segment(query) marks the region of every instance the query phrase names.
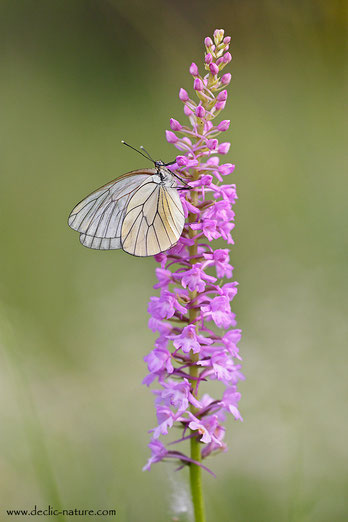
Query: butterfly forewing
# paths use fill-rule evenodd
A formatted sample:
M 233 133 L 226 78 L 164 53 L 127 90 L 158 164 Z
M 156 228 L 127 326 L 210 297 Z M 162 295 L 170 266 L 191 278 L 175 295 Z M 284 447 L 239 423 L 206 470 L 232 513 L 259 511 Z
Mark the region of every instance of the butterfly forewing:
M 72 211 L 69 217 L 69 226 L 81 233 L 80 240 L 83 245 L 90 248 L 101 249 L 116 249 L 121 248 L 120 237 L 121 227 L 124 215 L 129 201 L 134 193 L 145 180 L 149 179 L 157 171 L 154 169 L 143 169 L 126 174 L 109 183 L 92 193 L 79 203 Z M 97 242 L 96 238 L 103 239 Z M 110 242 L 105 240 L 110 238 Z

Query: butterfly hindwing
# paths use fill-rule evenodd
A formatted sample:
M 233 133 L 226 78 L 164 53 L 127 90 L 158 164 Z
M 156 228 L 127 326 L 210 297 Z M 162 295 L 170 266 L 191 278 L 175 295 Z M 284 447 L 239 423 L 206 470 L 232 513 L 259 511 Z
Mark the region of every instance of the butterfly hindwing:
M 141 257 L 156 255 L 167 250 L 176 244 L 182 233 L 185 220 L 181 202 L 176 188 L 160 183 L 144 183 L 132 197 L 129 202 L 126 211 L 121 230 L 121 241 L 123 250 L 133 255 Z

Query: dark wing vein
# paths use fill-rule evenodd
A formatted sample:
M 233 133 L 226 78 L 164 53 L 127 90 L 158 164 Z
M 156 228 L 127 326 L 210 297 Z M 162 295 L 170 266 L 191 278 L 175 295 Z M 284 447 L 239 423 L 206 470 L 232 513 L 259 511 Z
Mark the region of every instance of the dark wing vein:
M 174 225 L 178 234 L 180 234 L 180 232 L 177 227 L 171 211 L 166 195 L 166 191 L 165 190 L 164 195 L 166 199 L 167 204 L 171 218 Z M 173 233 L 175 234 L 175 231 L 174 231 L 172 226 L 169 224 L 169 220 L 168 222 L 168 226 L 169 225 Z M 162 200 L 162 204 L 164 215 L 165 213 L 165 211 L 163 202 Z
M 72 217 L 75 219 L 82 211 L 85 207 L 94 201 L 98 200 L 99 198 L 107 192 L 108 192 L 108 189 L 101 194 L 95 198 L 88 201 L 85 204 L 79 211 L 75 213 L 72 211 L 70 215 L 70 217 Z M 83 200 L 81 202 L 77 204 L 75 208 L 80 204 Z M 86 200 L 88 197 L 87 195 L 87 197 Z M 93 204 L 92 207 L 94 206 Z
M 153 227 L 153 228 L 157 242 L 160 250 L 161 250 L 161 246 L 158 238 L 156 228 L 155 229 L 153 222 L 151 226 Z
M 169 198 L 171 199 L 173 203 L 182 215 L 184 215 L 183 212 L 182 208 L 179 208 L 175 201 L 167 190 L 165 186 L 164 189 Z
M 124 243 L 127 239 L 137 220 L 142 211 L 140 210 L 133 222 L 133 223 L 130 228 L 122 242 Z M 129 215 L 131 211 L 127 214 L 125 215 Z
M 94 215 L 103 203 L 104 203 L 108 196 L 108 190 L 107 190 L 94 200 L 93 199 L 94 202 L 90 208 L 82 219 L 80 225 L 79 223 L 78 228 L 81 228 L 87 218 L 93 220 Z M 75 217 L 76 217 L 83 211 L 79 211 L 76 215 Z M 96 204 L 97 206 L 99 201 L 99 207 L 98 205 L 96 209 Z M 85 204 L 84 209 L 86 206 Z

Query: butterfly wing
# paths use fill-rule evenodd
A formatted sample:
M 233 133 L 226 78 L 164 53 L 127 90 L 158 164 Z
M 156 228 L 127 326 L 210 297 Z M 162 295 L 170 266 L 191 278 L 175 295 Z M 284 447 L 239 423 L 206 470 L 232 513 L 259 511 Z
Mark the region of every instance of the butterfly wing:
M 130 254 L 141 257 L 152 256 L 167 250 L 177 243 L 182 233 L 185 220 L 184 214 L 180 198 L 175 186 L 167 186 L 161 183 L 152 182 L 148 183 L 144 182 L 142 186 L 137 190 L 131 198 L 127 206 L 121 229 L 121 241 L 122 249 Z
M 68 222 L 69 226 L 80 233 L 80 241 L 84 246 L 95 249 L 117 249 L 121 248 L 121 227 L 128 203 L 139 187 L 152 175 L 156 173 L 156 169 L 143 169 L 130 172 L 110 182 L 89 195 L 79 203 L 72 211 L 69 217 Z

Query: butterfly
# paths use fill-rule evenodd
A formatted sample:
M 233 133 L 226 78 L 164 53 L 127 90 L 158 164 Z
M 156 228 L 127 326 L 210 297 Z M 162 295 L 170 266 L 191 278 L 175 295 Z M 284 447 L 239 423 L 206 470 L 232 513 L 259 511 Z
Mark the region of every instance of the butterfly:
M 131 171 L 106 184 L 90 194 L 74 207 L 69 216 L 68 223 L 70 227 L 80 233 L 80 241 L 85 247 L 102 250 L 122 249 L 129 254 L 140 257 L 152 256 L 165 251 L 169 249 L 177 243 L 182 234 L 185 221 L 184 213 L 175 177 L 183 180 L 166 167 L 176 162 L 166 164 L 161 161 L 154 161 L 142 146 L 149 159 L 154 162 L 154 167 Z M 146 157 L 143 153 L 126 143 L 121 142 Z

